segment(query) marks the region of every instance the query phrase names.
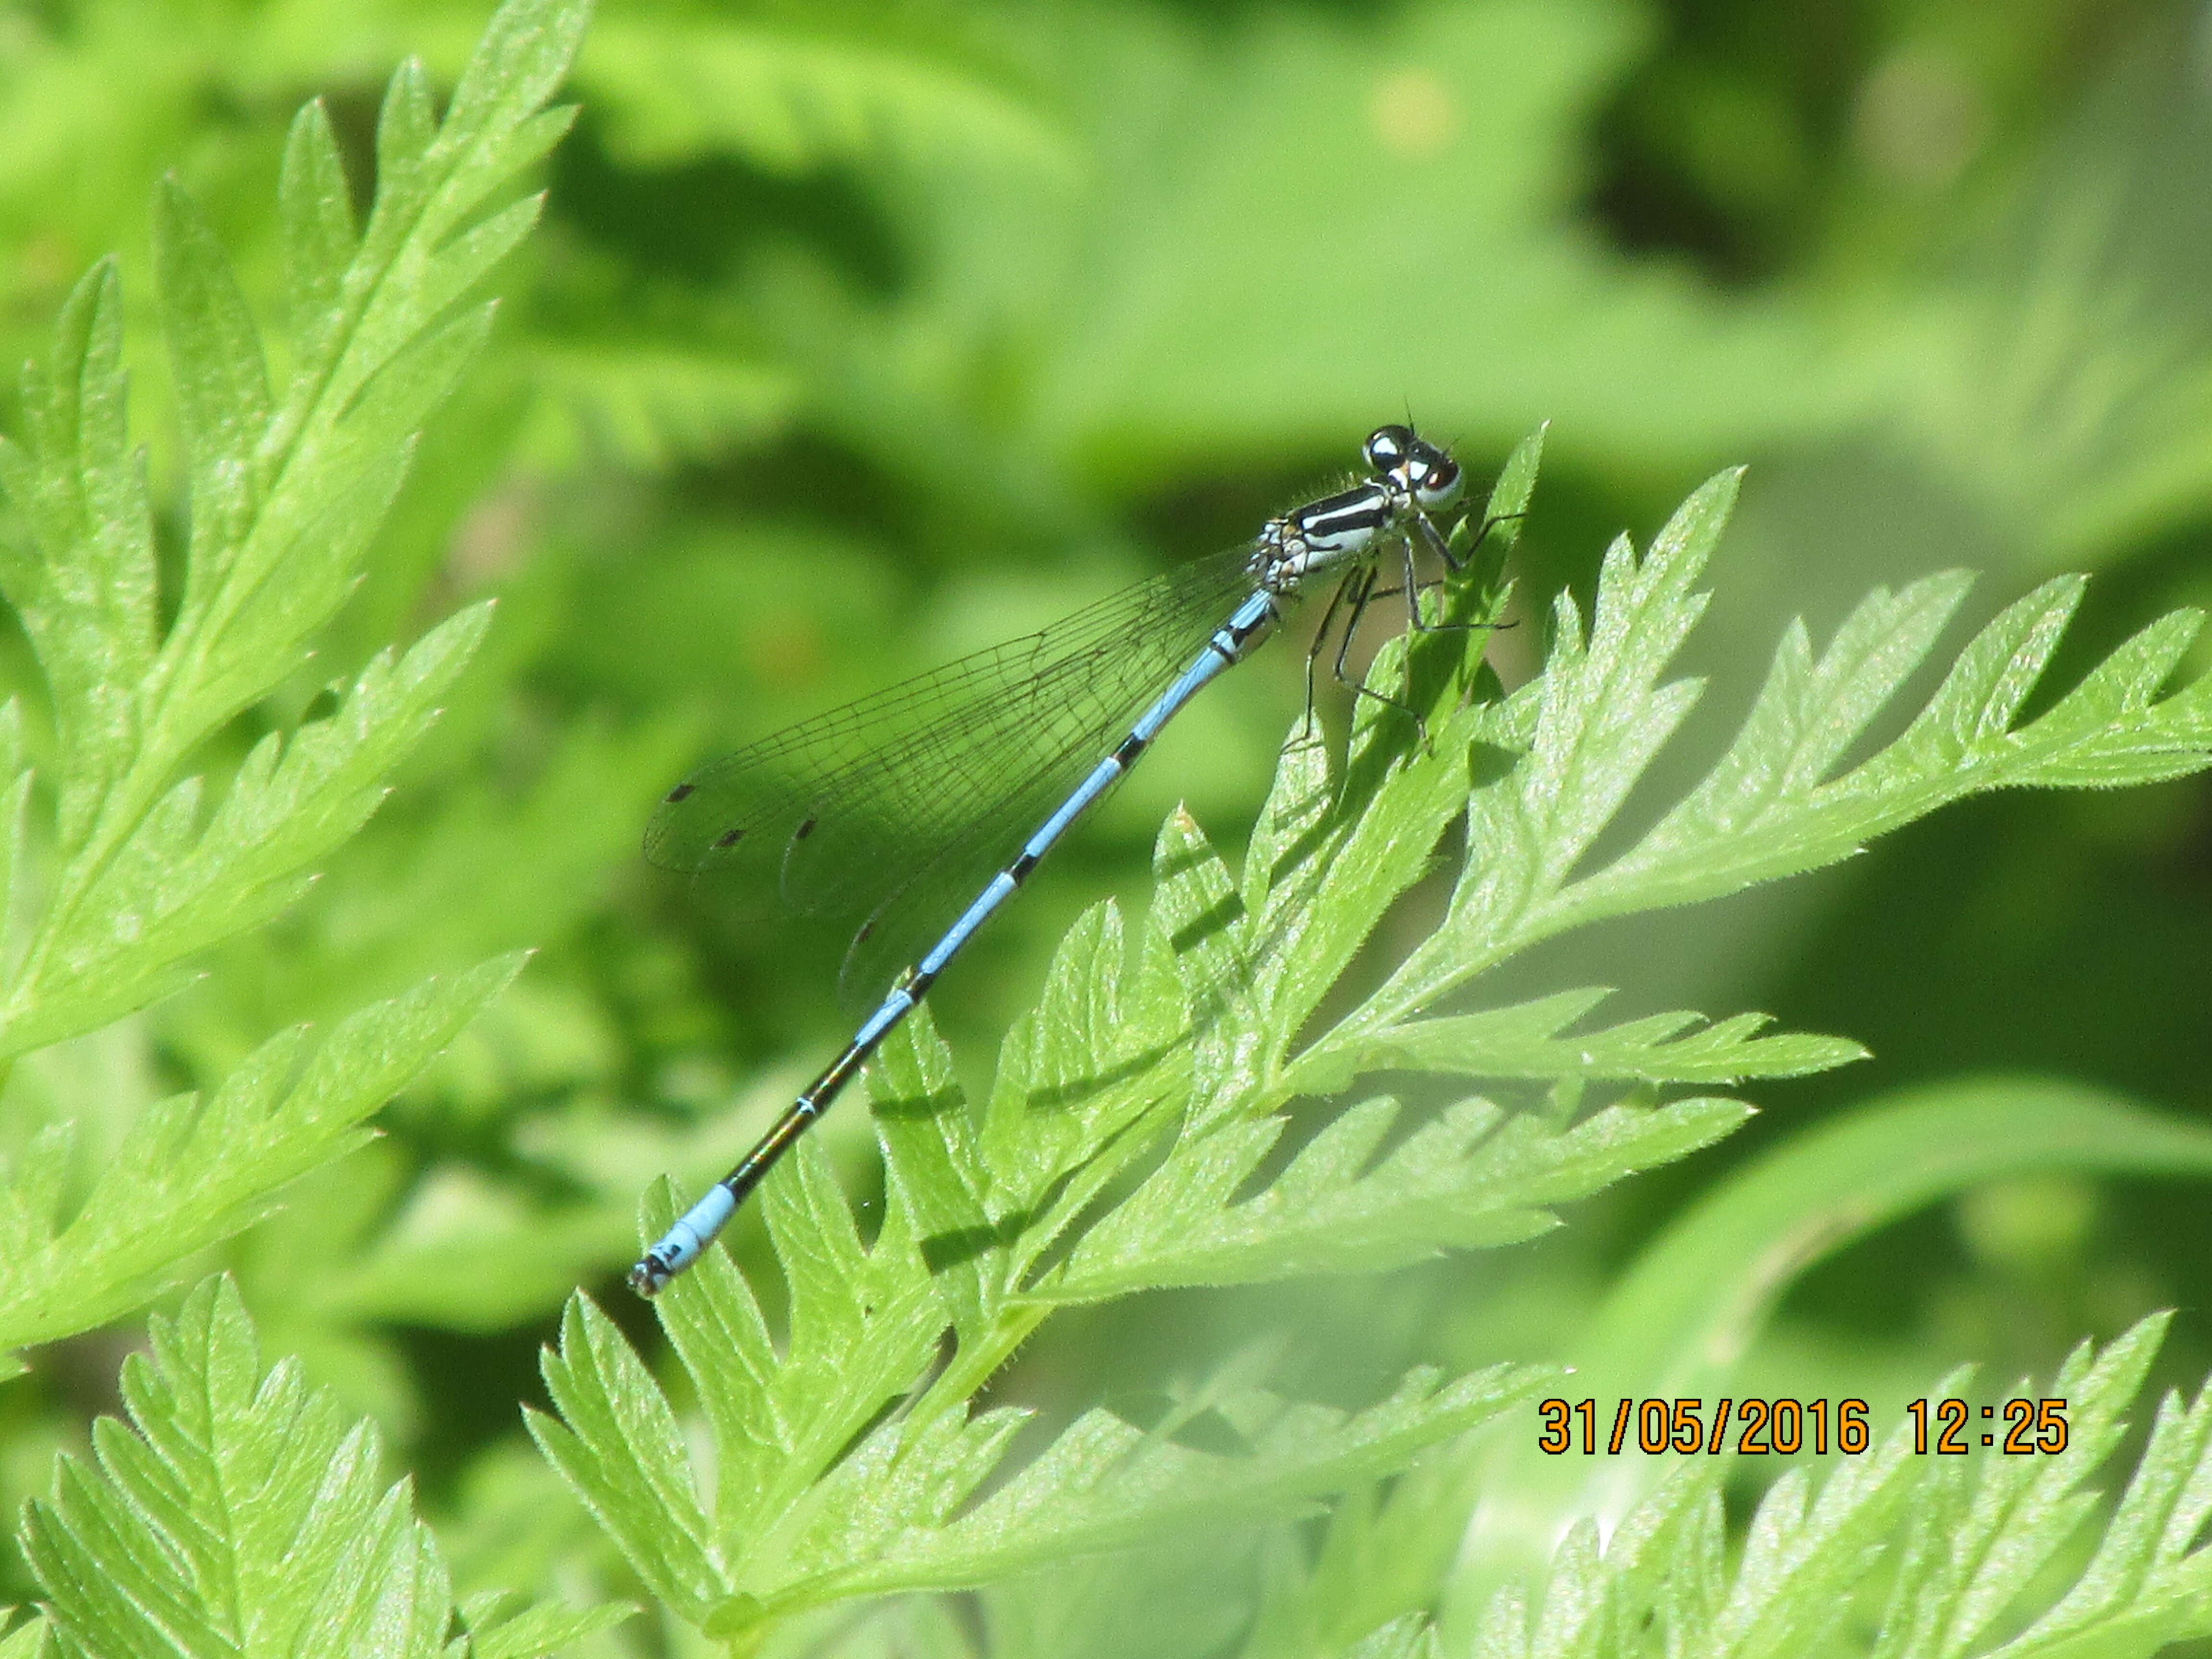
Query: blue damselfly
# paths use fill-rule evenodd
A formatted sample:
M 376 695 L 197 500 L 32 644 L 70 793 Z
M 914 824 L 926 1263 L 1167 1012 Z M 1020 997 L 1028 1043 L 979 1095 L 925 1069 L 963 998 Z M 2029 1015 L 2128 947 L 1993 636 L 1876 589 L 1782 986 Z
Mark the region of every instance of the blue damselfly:
M 646 835 L 647 856 L 662 866 L 696 873 L 744 866 L 771 878 L 783 902 L 801 913 L 866 915 L 848 957 L 846 978 L 862 982 L 921 925 L 944 922 L 927 900 L 943 894 L 948 873 L 996 869 L 954 921 L 896 981 L 834 1062 L 805 1090 L 746 1157 L 670 1228 L 629 1272 L 632 1287 L 651 1297 L 696 1259 L 777 1162 L 915 1008 L 952 959 L 1067 830 L 1127 770 L 1193 696 L 1268 636 L 1313 577 L 1339 578 L 1308 659 L 1309 717 L 1314 665 L 1343 612 L 1335 671 L 1340 679 L 1352 627 L 1380 589 L 1386 555 L 1398 553 L 1411 624 L 1426 630 L 1418 604 L 1417 545 L 1456 570 L 1461 563 L 1431 517 L 1459 499 L 1463 473 L 1448 452 L 1395 423 L 1374 430 L 1363 447 L 1369 474 L 1352 487 L 1273 518 L 1250 543 L 1138 585 L 1036 634 L 987 650 L 782 731 L 703 769 L 670 791 Z M 1384 694 L 1354 684 L 1355 692 L 1405 708 Z

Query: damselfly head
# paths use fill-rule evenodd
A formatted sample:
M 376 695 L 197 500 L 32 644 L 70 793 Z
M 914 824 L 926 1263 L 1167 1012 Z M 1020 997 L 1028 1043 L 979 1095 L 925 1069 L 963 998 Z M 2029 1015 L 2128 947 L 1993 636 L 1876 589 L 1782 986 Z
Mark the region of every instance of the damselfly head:
M 1425 444 L 1407 425 L 1389 424 L 1375 429 L 1364 441 L 1364 456 L 1370 467 L 1379 474 L 1393 475 L 1403 465 L 1414 446 Z
M 1423 439 L 1407 425 L 1390 424 L 1376 428 L 1367 439 L 1363 453 L 1372 470 L 1405 491 L 1420 508 L 1444 507 L 1457 498 L 1464 483 L 1461 467 L 1445 450 Z

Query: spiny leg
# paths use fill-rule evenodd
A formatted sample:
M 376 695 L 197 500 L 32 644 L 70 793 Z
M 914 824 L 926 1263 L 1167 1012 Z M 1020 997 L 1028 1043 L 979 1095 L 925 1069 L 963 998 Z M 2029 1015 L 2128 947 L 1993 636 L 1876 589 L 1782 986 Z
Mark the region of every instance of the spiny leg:
M 1360 573 L 1356 568 L 1348 573 L 1334 590 L 1306 655 L 1304 714 L 1301 725 L 1301 741 L 1310 740 L 1315 732 L 1315 664 L 1325 647 L 1330 628 L 1346 592 Z
M 1503 524 L 1525 517 L 1525 511 L 1486 516 L 1469 544 L 1465 559 L 1454 554 L 1446 540 L 1425 513 L 1416 510 L 1410 518 L 1426 545 L 1455 575 L 1464 571 L 1467 563 L 1493 529 Z M 1420 633 L 1490 631 L 1509 628 L 1513 624 L 1494 622 L 1460 624 L 1423 621 L 1412 590 L 1425 590 L 1443 585 L 1443 581 L 1416 583 L 1410 538 L 1405 544 L 1407 589 L 1382 590 L 1388 594 L 1408 591 L 1409 625 Z
M 1404 587 L 1380 590 L 1372 597 L 1405 593 L 1407 597 L 1409 628 L 1420 634 L 1486 631 L 1502 626 L 1496 623 L 1455 623 L 1426 621 L 1420 613 L 1417 593 L 1445 585 L 1446 578 L 1427 582 L 1418 581 L 1412 538 L 1401 540 L 1405 579 Z M 1417 511 L 1410 516 L 1426 545 L 1455 575 L 1465 572 L 1466 562 L 1455 555 L 1426 513 Z M 1507 519 L 1522 516 L 1517 513 L 1486 520 L 1469 549 L 1470 557 L 1491 528 Z
M 1441 533 L 1425 512 L 1416 507 L 1410 515 L 1413 526 L 1425 544 L 1446 566 L 1452 574 L 1459 574 L 1464 568 L 1463 561 L 1451 550 L 1447 538 Z M 1407 544 L 1409 567 L 1411 561 L 1411 542 L 1409 538 Z M 1480 544 L 1479 537 L 1470 547 L 1470 552 Z
M 1352 602 L 1350 613 L 1341 632 L 1332 670 L 1334 679 L 1352 690 L 1356 696 L 1364 696 L 1401 712 L 1413 720 L 1425 750 L 1430 743 L 1425 719 L 1411 705 L 1354 681 L 1345 672 L 1351 639 L 1379 580 L 1378 567 L 1365 564 L 1347 579 L 1346 586 L 1349 589 L 1356 580 L 1359 587 Z
M 1509 513 L 1486 516 L 1480 525 L 1476 534 L 1468 545 L 1467 557 L 1471 559 L 1492 531 L 1507 523 L 1517 521 L 1526 517 L 1526 509 Z M 1456 568 L 1462 568 L 1463 562 L 1446 552 L 1445 558 Z M 1436 538 L 1437 533 L 1423 515 L 1423 526 L 1430 537 Z

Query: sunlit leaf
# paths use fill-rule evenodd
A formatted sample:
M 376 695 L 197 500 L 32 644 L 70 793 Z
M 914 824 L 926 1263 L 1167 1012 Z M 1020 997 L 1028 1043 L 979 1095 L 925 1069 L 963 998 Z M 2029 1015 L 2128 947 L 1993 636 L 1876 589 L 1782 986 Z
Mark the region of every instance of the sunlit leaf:
M 410 1484 L 382 1485 L 379 1438 L 368 1422 L 349 1422 L 330 1394 L 307 1387 L 294 1360 L 263 1370 L 253 1328 L 231 1283 L 218 1279 L 195 1290 L 174 1317 L 151 1322 L 151 1355 L 131 1355 L 123 1372 L 130 1426 L 107 1418 L 95 1424 L 91 1458 L 62 1457 L 52 1497 L 29 1504 L 21 1538 L 65 1651 L 94 1659 L 143 1659 L 152 1653 L 209 1659 L 258 1651 L 349 1652 L 441 1659 L 453 1616 L 448 1574 L 430 1533 L 414 1515 Z M 628 1610 L 607 1606 L 580 1613 L 546 1608 L 501 1621 L 512 1638 L 477 1650 L 523 1658 L 620 1620 Z

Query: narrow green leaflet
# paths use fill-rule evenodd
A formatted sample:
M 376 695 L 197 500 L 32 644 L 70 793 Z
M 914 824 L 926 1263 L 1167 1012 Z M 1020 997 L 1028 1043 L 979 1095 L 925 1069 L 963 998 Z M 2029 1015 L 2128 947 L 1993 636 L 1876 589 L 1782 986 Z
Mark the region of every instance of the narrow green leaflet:
M 386 793 L 384 779 L 436 717 L 435 702 L 465 665 L 489 621 L 489 608 L 478 605 L 434 629 L 395 664 L 387 652 L 374 660 L 330 716 L 301 727 L 286 741 L 273 732 L 253 747 L 211 811 L 204 808 L 202 779 L 190 776 L 173 786 L 108 858 L 98 892 L 112 925 L 79 937 L 42 960 L 38 983 L 19 978 L 13 992 L 21 1013 L 3 1041 L 18 1048 L 34 1048 L 113 1018 L 190 979 L 180 960 L 276 913 L 305 891 L 308 867 L 348 840 Z
M 381 1486 L 379 1438 L 367 1420 L 349 1422 L 331 1395 L 307 1388 L 293 1360 L 263 1371 L 252 1328 L 234 1287 L 223 1278 L 196 1288 L 175 1316 L 150 1322 L 151 1355 L 131 1354 L 122 1374 L 130 1425 L 106 1418 L 94 1424 L 92 1456 L 59 1458 L 52 1496 L 27 1505 L 19 1537 L 64 1653 L 91 1659 L 226 1658 L 243 1653 L 359 1654 L 381 1659 L 458 1659 L 467 1654 L 517 1659 L 548 1653 L 628 1615 L 619 1606 L 580 1612 L 521 1607 L 510 1598 L 471 1604 L 469 1643 L 455 1646 L 449 1577 L 430 1533 L 414 1516 L 409 1484 Z
M 1490 1247 L 1521 1241 L 1559 1224 L 1546 1204 L 1582 1197 L 1627 1171 L 1674 1160 L 1727 1135 L 1750 1114 L 1736 1101 L 1692 1097 L 1659 1109 L 1616 1104 L 1564 1131 L 1533 1115 L 1514 1115 L 1480 1098 L 1457 1103 L 1382 1152 L 1400 1118 L 1400 1104 L 1386 1097 L 1347 1108 L 1255 1194 L 1243 1196 L 1282 1136 L 1283 1120 L 1265 1118 L 1178 1145 L 1135 1195 L 1087 1231 L 1062 1270 L 1046 1278 L 1033 1294 L 1037 1300 L 1085 1302 L 1159 1285 L 1237 1283 L 1322 1272 L 1390 1268 L 1449 1248 Z
M 58 318 L 50 358 L 26 364 L 21 387 L 26 449 L 0 444 L 0 483 L 37 545 L 0 540 L 0 576 L 45 671 L 61 748 L 83 781 L 64 814 L 63 835 L 82 834 L 88 790 L 122 773 L 141 714 L 131 694 L 150 671 L 155 654 L 155 568 L 150 502 L 141 461 L 129 448 L 125 426 L 119 296 L 112 268 L 100 267 L 80 284 Z
M 1243 1650 L 1243 1659 L 1308 1659 L 1377 1639 L 1382 1632 L 1419 1650 L 1431 1635 L 1425 1618 L 1462 1548 L 1466 1510 L 1479 1478 L 1477 1460 L 1449 1452 L 1421 1462 L 1389 1486 L 1346 1495 L 1315 1544 L 1312 1529 L 1281 1541 L 1259 1613 Z
M 290 352 L 276 374 L 218 242 L 173 180 L 156 194 L 155 259 L 190 472 L 190 536 L 174 623 L 158 627 L 153 514 L 139 457 L 126 438 L 120 292 L 112 265 L 95 266 L 65 305 L 49 352 L 24 375 L 24 442 L 0 445 L 0 476 L 26 538 L 0 548 L 0 587 L 23 620 L 46 678 L 59 736 L 51 871 L 4 955 L 11 971 L 0 997 L 0 1057 L 89 1030 L 178 984 L 185 959 L 277 910 L 377 805 L 386 777 L 418 739 L 483 633 L 482 612 L 457 616 L 397 659 L 379 658 L 314 724 L 263 739 L 221 793 L 188 769 L 225 722 L 287 680 L 355 583 L 362 554 L 406 472 L 417 433 L 465 365 L 490 313 L 467 296 L 534 222 L 538 198 L 500 199 L 566 130 L 568 112 L 542 107 L 572 58 L 586 12 L 577 0 L 514 0 L 495 16 L 439 120 L 419 65 L 395 76 L 377 130 L 377 196 L 365 227 L 355 228 L 336 140 L 319 105 L 301 111 L 285 155 L 282 192 Z M 12 747 L 5 780 L 19 819 L 27 781 Z
M 750 1287 L 722 1254 L 701 1262 L 662 1304 L 664 1324 L 685 1364 L 716 1384 L 700 1392 L 718 1448 L 713 1501 L 698 1498 L 674 1412 L 620 1334 L 586 1299 L 574 1299 L 564 1319 L 560 1353 L 545 1357 L 545 1378 L 561 1420 L 531 1413 L 529 1426 L 544 1450 L 662 1597 L 684 1617 L 702 1623 L 737 1589 L 733 1565 L 761 1529 L 790 1512 L 886 1404 L 909 1390 L 933 1358 L 943 1322 L 935 1289 L 895 1205 L 872 1250 L 864 1249 L 818 1147 L 806 1143 L 793 1156 L 797 1174 L 765 1197 L 765 1211 L 782 1253 L 790 1293 L 789 1339 L 779 1355 Z M 648 1206 L 648 1217 L 663 1228 L 675 1211 L 664 1191 Z
M 131 1124 L 72 1215 L 59 1212 L 77 1174 L 72 1125 L 58 1123 L 39 1135 L 0 1187 L 0 1352 L 91 1329 L 143 1303 L 192 1252 L 237 1233 L 270 1212 L 283 1184 L 352 1150 L 369 1136 L 362 1122 L 417 1073 L 521 969 L 520 955 L 498 959 L 449 980 L 432 980 L 399 998 L 356 1012 L 316 1044 L 303 1026 L 282 1032 L 254 1052 L 207 1098 L 188 1092 L 156 1103 Z
M 1498 1078 L 1577 1079 L 1593 1081 L 1671 1083 L 1733 1083 L 1749 1077 L 1790 1077 L 1825 1070 L 1865 1057 L 1861 1046 L 1843 1039 L 1805 1034 L 1759 1035 L 1768 1017 L 1751 1012 L 1711 1023 L 1692 1012 L 1673 1011 L 1598 1030 L 1575 1030 L 1608 994 L 1601 988 L 1589 988 L 1480 1013 L 1427 1018 L 1389 1029 L 1373 1037 L 1358 1054 L 1360 1068 L 1400 1067 L 1422 1071 L 1452 1071 L 1468 1055 L 1480 1055 L 1483 1074 Z M 1304 1074 L 1318 1085 L 1318 1060 Z

